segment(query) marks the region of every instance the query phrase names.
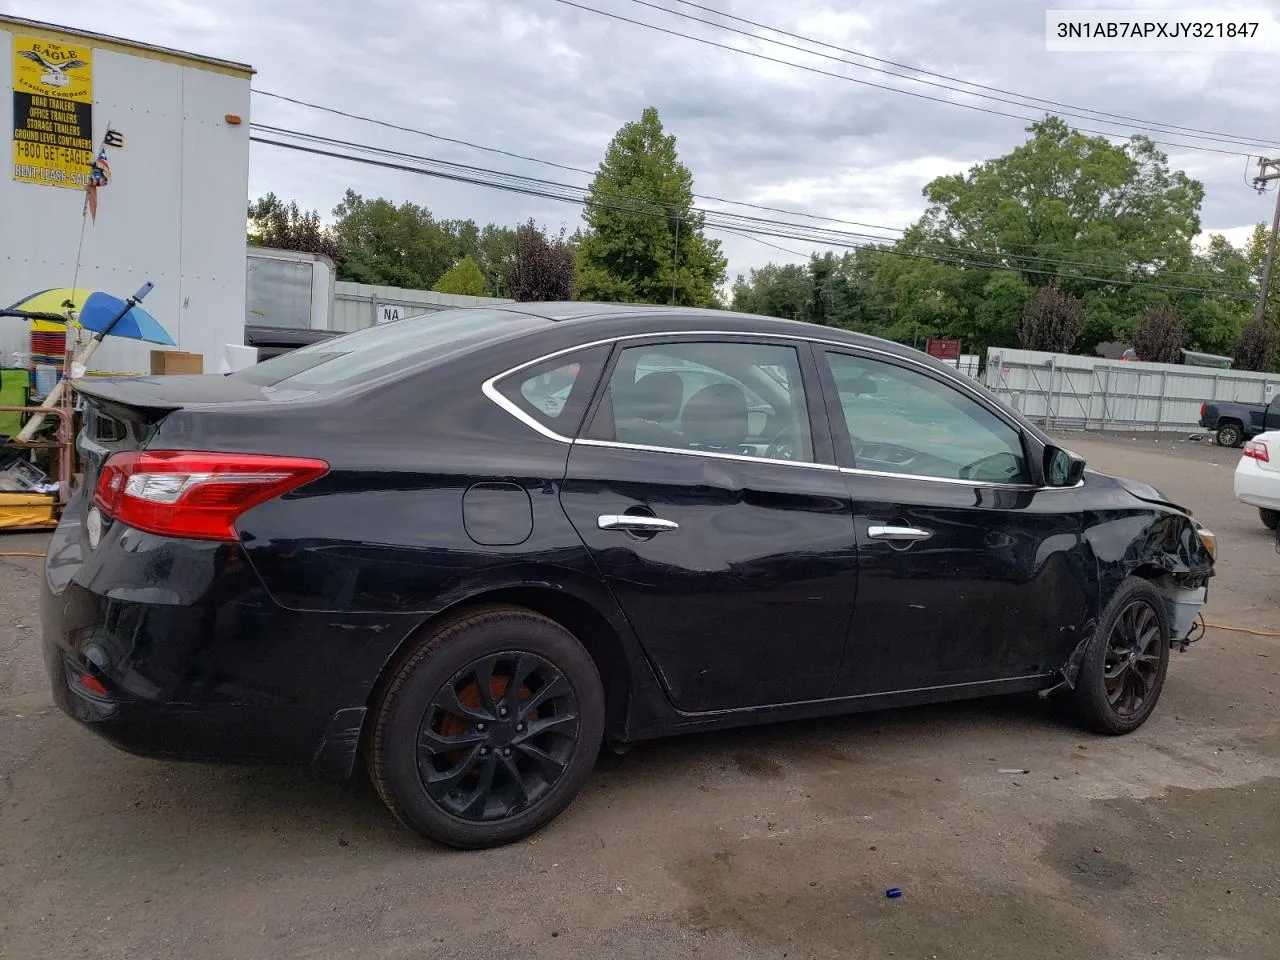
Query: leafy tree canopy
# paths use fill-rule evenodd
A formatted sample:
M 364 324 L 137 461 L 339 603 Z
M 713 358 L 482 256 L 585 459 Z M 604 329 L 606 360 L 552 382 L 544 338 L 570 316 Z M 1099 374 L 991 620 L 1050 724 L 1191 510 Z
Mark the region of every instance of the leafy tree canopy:
M 484 296 L 487 288 L 485 277 L 480 268 L 471 257 L 465 256 L 459 262 L 444 273 L 432 288 L 434 292 L 471 296 Z
M 584 218 L 586 225 L 578 250 L 578 296 L 585 300 L 620 301 L 717 306 L 716 288 L 723 282 L 727 262 L 721 254 L 719 242 L 704 236 L 704 216 L 693 209 L 692 174 L 678 159 L 675 137 L 665 134 L 656 109 L 646 108 L 640 120 L 625 124 L 613 138 L 590 186 Z

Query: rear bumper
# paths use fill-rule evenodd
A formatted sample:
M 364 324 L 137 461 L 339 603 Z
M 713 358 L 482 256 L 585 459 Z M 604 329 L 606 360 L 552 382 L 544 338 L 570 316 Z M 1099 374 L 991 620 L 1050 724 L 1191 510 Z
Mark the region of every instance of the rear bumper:
M 237 544 L 217 544 L 165 539 L 118 527 L 109 531 L 96 551 L 89 553 L 81 535 L 77 511 L 69 507 L 51 543 L 42 580 L 40 601 L 43 653 L 54 700 L 65 713 L 124 750 L 141 755 L 196 760 L 317 764 L 340 775 L 351 772 L 367 700 L 380 670 L 401 636 L 387 617 L 292 612 L 271 600 Z
M 1266 509 L 1280 511 L 1280 470 L 1267 470 L 1262 468 L 1254 458 L 1242 456 L 1234 474 L 1234 491 L 1236 499 L 1241 502 Z

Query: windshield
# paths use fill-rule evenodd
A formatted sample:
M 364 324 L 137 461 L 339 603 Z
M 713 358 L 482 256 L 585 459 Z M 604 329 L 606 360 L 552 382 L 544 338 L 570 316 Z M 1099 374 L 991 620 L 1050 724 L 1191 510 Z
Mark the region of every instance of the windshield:
M 505 311 L 469 308 L 445 311 L 372 327 L 309 345 L 267 360 L 233 374 L 229 378 L 261 386 L 317 387 L 334 385 L 371 377 L 382 371 L 451 352 L 451 348 L 490 338 L 512 323 L 529 320 L 526 316 Z

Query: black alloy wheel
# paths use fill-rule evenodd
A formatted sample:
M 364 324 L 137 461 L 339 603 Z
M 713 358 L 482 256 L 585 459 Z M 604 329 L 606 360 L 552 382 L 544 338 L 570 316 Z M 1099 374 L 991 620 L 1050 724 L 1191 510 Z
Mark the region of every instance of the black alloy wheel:
M 1162 659 L 1160 650 L 1163 640 L 1157 614 L 1146 599 L 1135 599 L 1125 606 L 1113 624 L 1108 639 L 1103 675 L 1108 703 L 1119 716 L 1129 718 L 1139 715 L 1156 687 Z
M 1216 440 L 1219 446 L 1231 448 L 1239 446 L 1243 439 L 1243 432 L 1240 426 L 1234 423 L 1227 423 L 1220 426 L 1216 434 Z
M 563 775 L 577 745 L 579 730 L 578 701 L 569 682 L 556 666 L 543 657 L 528 652 L 506 651 L 476 659 L 448 680 L 433 696 L 418 733 L 417 764 L 426 793 L 446 812 L 468 821 L 498 820 L 518 813 L 539 801 Z
M 408 827 L 429 838 L 459 848 L 491 847 L 522 839 L 549 823 L 566 808 L 591 772 L 603 737 L 605 709 L 604 691 L 594 661 L 585 648 L 561 625 L 532 611 L 510 605 L 476 609 L 445 621 L 417 643 L 393 674 L 374 710 L 366 758 L 371 781 L 388 807 Z
M 1117 735 L 1132 732 L 1146 721 L 1154 709 L 1162 692 L 1169 662 L 1171 631 L 1163 596 L 1153 584 L 1137 576 L 1129 576 L 1113 593 L 1085 650 L 1073 688 L 1064 697 L 1065 704 L 1083 725 L 1099 733 Z

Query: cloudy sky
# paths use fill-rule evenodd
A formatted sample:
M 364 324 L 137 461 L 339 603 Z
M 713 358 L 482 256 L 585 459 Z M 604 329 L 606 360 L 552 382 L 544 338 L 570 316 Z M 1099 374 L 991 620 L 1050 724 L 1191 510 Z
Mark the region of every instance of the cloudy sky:
M 675 0 L 574 0 L 582 5 L 708 39 L 735 49 L 720 49 L 548 0 L 139 0 L 121 4 L 90 0 L 0 0 L 4 12 L 252 64 L 255 88 L 579 168 L 594 168 L 616 128 L 654 104 L 693 174 L 697 193 L 901 228 L 919 215 L 926 181 L 1007 151 L 1023 140 L 1026 121 L 963 108 L 960 102 L 1033 118 L 1038 111 L 921 84 L 748 38 L 652 8 L 657 6 L 750 30 Z M 1078 0 L 1050 4 L 1025 0 L 698 0 L 709 7 L 897 63 L 1034 97 L 1135 118 L 1141 122 L 1071 119 L 1075 124 L 1124 135 L 1152 121 L 1237 137 L 1280 139 L 1274 53 L 1097 54 L 1045 52 L 1046 8 L 1187 9 L 1195 4 Z M 426 205 L 438 216 L 513 223 L 531 216 L 552 228 L 578 226 L 579 207 L 256 145 L 251 160 L 250 195 L 272 191 L 328 214 L 345 189 Z M 1270 216 L 1272 198 L 1258 196 L 1246 184 L 1251 147 L 1165 132 L 1171 162 L 1206 184 L 1203 227 L 1239 239 L 1253 223 Z M 583 185 L 587 176 L 486 153 L 254 96 L 252 120 L 373 145 Z M 799 258 L 743 236 L 722 235 L 732 275 L 766 262 Z M 1201 0 L 1199 6 L 1266 20 L 1270 1 Z M 850 81 L 869 81 L 951 101 L 938 103 Z M 744 50 L 840 75 L 836 77 L 751 57 Z M 803 241 L 773 239 L 771 243 L 805 254 L 811 247 Z M 829 54 L 902 73 L 908 72 L 826 50 Z M 1223 153 L 1188 149 L 1185 144 L 1215 147 Z

